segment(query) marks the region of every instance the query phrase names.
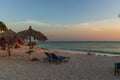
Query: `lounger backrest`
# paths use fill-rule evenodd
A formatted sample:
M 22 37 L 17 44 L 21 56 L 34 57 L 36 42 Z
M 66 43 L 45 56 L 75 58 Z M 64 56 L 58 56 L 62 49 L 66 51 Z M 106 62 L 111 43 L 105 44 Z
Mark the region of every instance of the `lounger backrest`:
M 53 53 L 51 54 L 54 59 L 58 59 L 58 57 L 54 54 Z
M 47 52 L 43 52 L 50 58 L 52 58 L 52 55 Z
M 115 63 L 115 65 L 119 70 L 120 68 L 120 63 Z

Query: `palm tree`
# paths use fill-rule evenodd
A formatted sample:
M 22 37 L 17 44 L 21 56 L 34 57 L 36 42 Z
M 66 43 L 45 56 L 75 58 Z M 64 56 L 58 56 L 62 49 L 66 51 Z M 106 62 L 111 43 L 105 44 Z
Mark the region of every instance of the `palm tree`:
M 8 29 L 6 25 L 1 21 L 0 22 L 0 31 L 3 32 L 1 31 L 6 31 Z
M 0 22 L 0 33 L 2 33 L 2 31 L 6 31 L 7 29 L 6 25 L 1 21 Z M 1 35 L 0 38 L 3 38 Z M 1 45 L 1 41 L 0 43 Z M 2 44 L 3 44 L 3 43 L 2 42 Z
M 7 26 L 2 21 L 0 21 L 0 31 L 2 33 L 2 31 L 5 31 L 8 30 Z M 8 48 L 10 48 L 8 47 Z M 10 51 L 10 50 L 9 51 Z M 10 52 L 9 52 L 10 53 Z

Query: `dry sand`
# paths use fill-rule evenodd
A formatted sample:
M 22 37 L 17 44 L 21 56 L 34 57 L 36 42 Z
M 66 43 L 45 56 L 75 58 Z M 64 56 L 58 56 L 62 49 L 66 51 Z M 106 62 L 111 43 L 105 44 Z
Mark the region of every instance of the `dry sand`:
M 71 57 L 68 63 L 54 64 L 53 63 L 51 64 L 47 61 L 45 59 L 44 50 L 37 50 L 33 55 L 33 57 L 36 57 L 40 59 L 40 61 L 29 61 L 28 56 L 28 55 L 24 53 L 28 50 L 28 47 L 23 47 L 21 48 L 12 50 L 12 55 L 10 56 L 4 51 L 0 51 L 0 80 L 120 80 L 120 76 L 114 76 L 114 63 L 116 62 L 120 62 L 120 57 L 99 56 L 94 56 L 79 54 L 70 54 L 58 52 L 57 53 L 56 51 L 57 55 L 62 55 Z

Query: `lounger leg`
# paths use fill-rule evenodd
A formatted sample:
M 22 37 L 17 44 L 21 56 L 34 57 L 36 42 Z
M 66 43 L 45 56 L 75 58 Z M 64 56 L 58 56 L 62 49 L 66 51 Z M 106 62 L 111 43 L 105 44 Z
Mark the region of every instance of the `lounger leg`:
M 57 63 L 57 60 L 55 59 L 51 59 L 52 64 L 53 63 Z
M 66 59 L 63 61 L 68 62 L 69 62 L 69 59 Z
M 61 62 L 61 60 L 56 60 L 56 64 L 60 64 Z
M 117 70 L 115 66 L 114 68 L 114 74 L 116 77 L 116 75 Z
M 120 77 L 120 69 L 118 69 L 118 73 Z
M 51 60 L 49 59 L 48 60 L 51 64 Z

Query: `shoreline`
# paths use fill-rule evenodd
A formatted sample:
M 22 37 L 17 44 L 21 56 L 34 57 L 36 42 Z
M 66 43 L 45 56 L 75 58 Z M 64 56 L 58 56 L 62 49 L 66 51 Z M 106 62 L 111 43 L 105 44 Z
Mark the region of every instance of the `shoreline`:
M 118 56 L 120 56 L 120 47 L 118 41 L 51 41 L 53 42 L 49 41 L 51 42 L 42 43 L 38 43 L 37 47 L 42 47 L 47 49 L 51 49 L 55 50 L 53 49 L 58 50 L 67 51 L 71 52 L 70 51 L 77 53 L 83 52 L 92 53 L 97 53 L 97 55 L 107 55 L 112 56 L 110 55 L 115 56 L 113 55 Z
M 73 54 L 79 54 L 90 55 L 103 56 L 120 56 L 120 54 L 115 54 L 103 53 L 95 52 L 91 52 L 87 51 L 89 52 L 85 51 L 79 51 L 67 50 L 55 49 L 51 49 L 43 48 L 39 48 L 41 49 L 48 50 L 52 52 L 57 52 L 55 51 L 59 52 Z

